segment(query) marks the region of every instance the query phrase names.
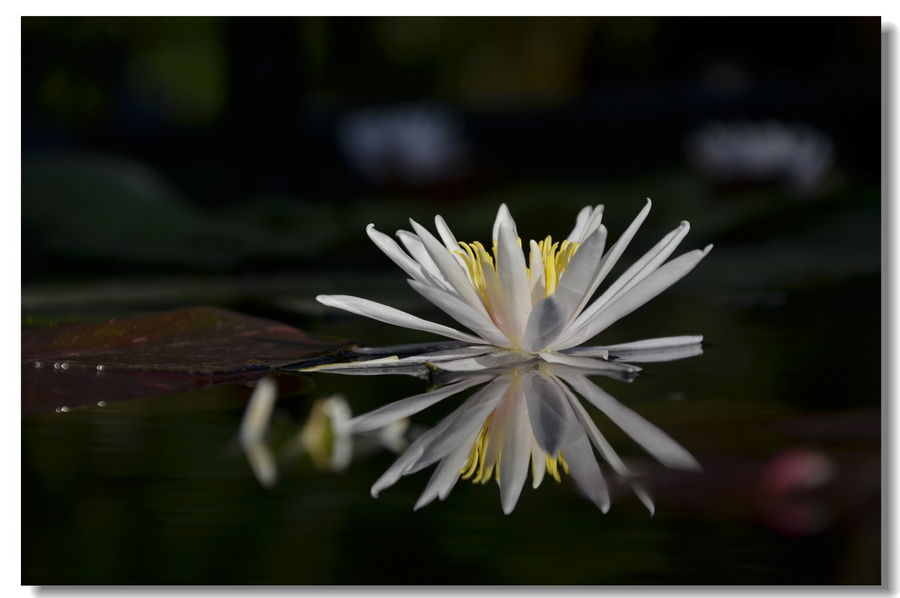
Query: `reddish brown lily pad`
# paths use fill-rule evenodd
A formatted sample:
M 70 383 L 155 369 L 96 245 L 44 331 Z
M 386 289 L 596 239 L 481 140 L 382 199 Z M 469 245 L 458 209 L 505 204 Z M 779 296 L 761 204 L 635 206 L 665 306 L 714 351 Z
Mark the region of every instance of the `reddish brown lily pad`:
M 22 415 L 57 409 L 167 393 L 184 392 L 212 384 L 250 382 L 262 376 L 270 369 L 332 353 L 349 345 L 350 341 L 326 342 L 311 337 L 299 329 L 277 322 L 216 308 L 200 307 L 115 319 L 99 324 L 76 324 L 22 331 Z

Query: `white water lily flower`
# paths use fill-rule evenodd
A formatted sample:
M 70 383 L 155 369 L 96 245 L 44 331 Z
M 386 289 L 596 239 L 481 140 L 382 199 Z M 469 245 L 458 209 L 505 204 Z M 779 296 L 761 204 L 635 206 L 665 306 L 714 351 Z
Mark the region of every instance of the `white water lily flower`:
M 428 361 L 445 370 L 476 370 L 500 367 L 540 357 L 543 361 L 575 365 L 608 358 L 604 347 L 575 349 L 682 278 L 708 253 L 712 246 L 688 252 L 664 264 L 688 232 L 690 224 L 682 222 L 590 303 L 594 294 L 618 260 L 651 208 L 650 199 L 616 243 L 606 250 L 607 230 L 601 222 L 603 206 L 582 208 L 572 232 L 560 243 L 548 238 L 529 242 L 529 258 L 526 262 L 513 218 L 505 204 L 500 206 L 493 228 L 493 246 L 491 252 L 480 243 L 459 243 L 439 214 L 434 219 L 441 241 L 416 222 L 410 219 L 415 234 L 400 230 L 396 234 L 409 252 L 405 252 L 394 240 L 369 225 L 366 232 L 375 244 L 410 276 L 409 283 L 415 290 L 473 333 L 430 322 L 385 305 L 360 298 L 342 295 L 321 295 L 316 298 L 321 303 L 398 326 L 425 331 L 461 341 L 467 345 L 430 354 Z M 367 361 L 314 368 L 323 370 L 365 368 L 377 365 Z M 683 344 L 683 337 L 653 340 L 659 350 Z M 397 360 L 396 365 L 404 365 L 422 357 Z
M 652 514 L 653 504 L 637 477 L 622 461 L 601 433 L 572 390 L 587 399 L 655 458 L 670 468 L 695 471 L 701 468 L 688 451 L 657 427 L 617 401 L 588 379 L 589 375 L 611 375 L 606 369 L 555 364 L 534 360 L 498 371 L 454 374 L 457 378 L 439 389 L 395 402 L 351 420 L 347 426 L 355 432 L 373 429 L 418 412 L 443 399 L 478 385 L 488 382 L 433 428 L 419 437 L 375 483 L 371 492 L 374 497 L 406 475 L 438 463 L 433 475 L 415 506 L 419 508 L 438 498 L 445 499 L 459 478 L 485 483 L 493 477 L 499 484 L 503 512 L 508 514 L 514 509 L 527 476 L 530 462 L 534 489 L 539 486 L 547 473 L 560 482 L 560 469 L 570 475 L 585 494 L 605 513 L 610 505 L 609 491 L 592 449 L 592 444 L 620 478 L 630 485 Z

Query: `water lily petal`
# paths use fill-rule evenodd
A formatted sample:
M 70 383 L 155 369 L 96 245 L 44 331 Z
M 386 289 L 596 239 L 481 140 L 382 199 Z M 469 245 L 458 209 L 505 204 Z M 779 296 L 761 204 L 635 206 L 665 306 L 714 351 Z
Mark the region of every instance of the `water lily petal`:
M 531 455 L 532 432 L 521 385 L 517 385 L 517 391 L 511 395 L 506 427 L 503 438 L 502 450 L 499 465 L 499 479 L 502 509 L 505 514 L 511 513 L 515 506 L 519 497 L 528 472 L 528 466 Z
M 460 298 L 485 317 L 490 317 L 480 296 L 471 282 L 465 267 L 458 262 L 454 254 L 450 253 L 429 231 L 410 218 L 410 223 L 414 228 L 429 255 L 452 287 L 458 294 Z
M 656 350 L 626 351 L 610 353 L 615 358 L 621 360 L 625 360 L 631 363 L 658 363 L 685 359 L 703 354 L 703 349 L 701 344 L 695 344 Z
M 366 229 L 368 236 L 376 245 L 384 253 L 411 277 L 424 283 L 429 282 L 429 278 L 434 279 L 431 277 L 426 277 L 421 265 L 411 257 L 405 253 L 393 239 L 374 228 L 374 224 L 369 224 Z
M 529 361 L 536 358 L 532 355 L 516 351 L 499 350 L 492 353 L 474 357 L 469 357 L 456 360 L 434 362 L 432 365 L 442 370 L 453 372 L 459 372 L 476 371 L 496 368 Z
M 459 477 L 459 470 L 465 465 L 479 431 L 475 430 L 468 438 L 441 460 L 419 499 L 414 506 L 414 511 L 432 502 L 439 495 L 442 501 L 447 495 Z
M 444 220 L 440 215 L 435 215 L 435 224 L 440 236 L 446 247 L 452 254 L 460 250 L 460 246 L 452 232 Z
M 388 355 L 409 354 L 418 354 L 428 351 L 440 351 L 470 346 L 462 341 L 435 341 L 437 342 L 413 343 L 397 345 L 372 347 L 365 347 L 355 346 L 353 349 L 355 353 L 362 354 Z
M 555 295 L 566 305 L 567 314 L 572 314 L 579 308 L 585 295 L 591 286 L 602 265 L 602 260 L 605 237 L 598 229 L 582 244 L 578 248 L 559 280 Z
M 524 255 L 519 245 L 513 229 L 513 225 L 507 222 L 502 222 L 499 228 L 499 233 L 497 255 L 497 271 L 509 326 L 510 339 L 517 343 L 521 342 L 524 335 L 529 313 L 531 312 L 531 295 Z
M 530 313 L 521 346 L 522 351 L 534 353 L 539 351 L 553 343 L 564 329 L 568 316 L 567 306 L 555 295 L 550 295 L 536 305 Z
M 569 472 L 572 478 L 598 508 L 605 513 L 609 510 L 610 502 L 608 488 L 584 431 L 576 421 L 572 413 L 569 436 L 562 452 L 569 467 Z
M 449 292 L 456 292 L 441 272 L 426 250 L 424 245 L 418 236 L 405 230 L 397 230 L 396 234 L 413 258 L 419 263 L 423 270 L 439 283 L 438 286 Z
M 380 428 L 402 418 L 409 417 L 446 398 L 493 379 L 492 376 L 473 376 L 425 393 L 416 395 L 390 403 L 372 411 L 355 417 L 348 422 L 348 426 L 351 432 L 357 433 Z
M 554 348 L 563 349 L 578 345 L 594 336 L 616 321 L 643 305 L 679 280 L 689 272 L 704 258 L 713 246 L 709 245 L 703 250 L 695 250 L 682 255 L 660 267 L 612 303 L 609 303 L 579 328 L 572 326 L 561 335 Z
M 689 222 L 683 221 L 680 226 L 668 234 L 650 250 L 630 267 L 595 301 L 572 322 L 571 329 L 576 330 L 592 319 L 609 304 L 614 302 L 625 293 L 656 270 L 671 254 L 677 247 L 689 231 Z
M 410 286 L 428 300 L 461 324 L 474 332 L 487 342 L 499 347 L 511 347 L 511 342 L 497 327 L 491 319 L 472 308 L 465 302 L 458 297 L 429 285 L 423 284 L 415 280 L 408 280 Z
M 698 471 L 702 468 L 690 453 L 663 431 L 615 399 L 583 376 L 566 374 L 559 376 L 568 383 L 605 414 L 619 427 L 655 458 L 668 467 L 675 469 Z
M 566 438 L 568 423 L 565 406 L 565 399 L 558 385 L 548 375 L 528 373 L 522 377 L 522 383 L 528 415 L 535 439 L 543 450 L 552 455 L 556 455 Z
M 603 360 L 607 360 L 609 356 L 609 351 L 606 347 L 596 346 L 580 346 L 558 351 L 562 354 L 579 357 L 587 357 L 598 358 Z
M 592 206 L 585 206 L 579 213 L 576 218 L 576 224 L 572 230 L 566 238 L 570 241 L 580 241 L 581 235 L 589 219 L 593 212 Z
M 507 206 L 504 202 L 498 210 L 492 230 L 492 241 L 495 241 L 499 239 L 499 229 L 502 223 L 507 223 L 511 225 L 514 237 L 518 237 L 514 219 L 513 219 Z
M 681 336 L 663 337 L 605 346 L 604 348 L 611 352 L 618 354 L 626 352 L 636 352 L 646 350 L 660 350 L 699 344 L 703 341 L 703 335 L 683 335 Z
M 403 473 L 413 473 L 422 469 L 441 459 L 483 425 L 488 415 L 492 412 L 508 390 L 513 380 L 506 376 L 501 376 L 475 394 L 475 398 L 469 406 L 458 414 L 452 420 L 424 449 L 422 455 Z
M 430 332 L 458 340 L 479 344 L 483 342 L 481 338 L 461 332 L 446 326 L 427 321 L 394 308 L 365 299 L 343 295 L 320 295 L 315 298 L 321 303 L 328 306 L 337 308 L 386 323 L 402 327 Z
M 599 430 L 594 422 L 578 399 L 558 378 L 554 377 L 554 379 L 561 389 L 568 400 L 570 406 L 579 422 L 584 429 L 591 441 L 607 462 L 611 465 L 615 472 L 621 476 L 630 476 L 634 475 L 627 467 Z
M 544 267 L 540 249 L 536 241 L 531 240 L 529 245 L 530 249 L 529 256 L 529 282 L 531 289 L 531 300 L 532 306 L 536 305 L 546 297 L 546 287 Z
M 652 203 L 649 197 L 644 207 L 637 216 L 619 238 L 605 254 L 598 265 L 592 281 L 577 307 L 570 315 L 570 323 L 577 318 L 596 290 L 614 266 L 649 213 Z
M 533 488 L 538 488 L 544 478 L 546 471 L 546 458 L 547 454 L 540 446 L 534 438 L 532 441 L 532 466 Z
M 600 359 L 567 355 L 563 353 L 556 353 L 547 351 L 540 354 L 542 359 L 550 363 L 556 363 L 590 370 L 598 372 L 613 372 L 636 373 L 642 370 L 640 367 L 618 362 L 610 362 Z

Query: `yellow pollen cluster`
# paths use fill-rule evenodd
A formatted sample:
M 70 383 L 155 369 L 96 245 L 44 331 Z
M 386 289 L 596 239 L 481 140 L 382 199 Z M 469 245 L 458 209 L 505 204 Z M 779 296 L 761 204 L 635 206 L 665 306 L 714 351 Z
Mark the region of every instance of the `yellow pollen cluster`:
M 545 297 L 555 293 L 560 278 L 578 248 L 579 243 L 566 240 L 554 243 L 550 235 L 537 243 L 544 272 L 545 290 Z M 496 277 L 497 242 L 495 239 L 492 249 L 492 254 L 488 252 L 480 242 L 467 243 L 458 242 L 464 251 L 456 251 L 466 264 L 470 278 L 475 288 L 480 292 L 489 308 L 491 303 L 485 276 L 486 270 L 494 281 Z M 522 242 L 520 237 L 518 241 L 521 249 Z M 532 273 L 528 268 L 529 279 Z
M 493 465 L 485 467 L 489 435 L 493 414 L 487 419 L 473 444 L 472 450 L 466 463 L 459 472 L 463 479 L 473 478 L 473 483 L 486 483 L 492 477 Z M 561 482 L 559 471 L 560 464 L 565 473 L 569 475 L 569 467 L 560 451 L 557 458 L 546 455 L 546 461 L 544 465 L 549 473 L 557 482 Z M 498 451 L 495 478 L 499 483 L 499 466 L 503 451 Z

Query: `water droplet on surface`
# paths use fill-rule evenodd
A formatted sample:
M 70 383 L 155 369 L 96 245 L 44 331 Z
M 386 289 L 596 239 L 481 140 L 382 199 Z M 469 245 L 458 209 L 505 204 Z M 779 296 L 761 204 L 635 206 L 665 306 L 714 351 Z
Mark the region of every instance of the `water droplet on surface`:
M 54 364 L 54 369 L 60 369 L 61 365 L 61 364 L 57 362 L 57 363 Z
M 60 367 L 64 370 L 68 370 L 69 368 L 69 364 L 67 363 L 62 363 Z
M 103 371 L 105 369 L 103 365 L 97 365 L 96 369 L 98 370 L 96 371 Z

